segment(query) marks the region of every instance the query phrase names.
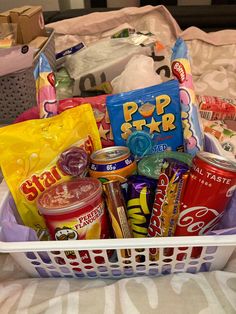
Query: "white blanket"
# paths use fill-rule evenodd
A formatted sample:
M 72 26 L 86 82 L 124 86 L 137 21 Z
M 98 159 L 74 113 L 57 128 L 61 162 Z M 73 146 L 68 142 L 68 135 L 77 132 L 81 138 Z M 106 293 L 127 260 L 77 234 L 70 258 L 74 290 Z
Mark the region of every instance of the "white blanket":
M 236 313 L 236 255 L 232 256 L 229 262 L 224 270 L 197 274 L 178 274 L 159 277 L 140 277 L 116 280 L 59 279 L 42 279 L 30 278 L 15 264 L 10 256 L 6 254 L 0 254 L 0 279 L 1 283 L 0 296 L 0 313 L 45 313 L 49 314 L 74 313 L 103 313 L 107 314 L 120 313 L 134 314 L 138 313 L 185 314 L 190 313 L 211 314 Z M 83 41 L 87 44 L 99 39 L 108 37 L 114 28 L 130 25 L 138 30 L 149 30 L 159 36 L 160 41 L 171 47 L 178 36 L 182 36 L 187 42 L 191 52 L 192 60 L 192 70 L 196 92 L 201 95 L 216 95 L 232 98 L 236 98 L 236 30 L 227 30 L 207 34 L 200 30 L 193 27 L 182 32 L 176 22 L 170 14 L 163 6 L 155 7 L 148 6 L 140 8 L 128 8 L 117 11 L 102 13 L 97 13 L 58 22 L 49 25 L 62 35 L 57 40 L 57 47 L 62 47 L 71 42 Z

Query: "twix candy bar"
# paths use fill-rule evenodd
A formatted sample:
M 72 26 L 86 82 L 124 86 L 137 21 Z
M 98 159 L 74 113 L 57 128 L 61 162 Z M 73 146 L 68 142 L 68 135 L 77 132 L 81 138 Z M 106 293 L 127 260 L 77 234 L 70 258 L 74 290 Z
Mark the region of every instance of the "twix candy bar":
M 140 175 L 133 175 L 128 178 L 127 183 L 128 186 L 127 191 L 127 204 L 128 216 L 130 220 L 132 228 L 134 238 L 146 237 L 148 232 L 148 227 L 150 220 L 154 200 L 157 181 Z

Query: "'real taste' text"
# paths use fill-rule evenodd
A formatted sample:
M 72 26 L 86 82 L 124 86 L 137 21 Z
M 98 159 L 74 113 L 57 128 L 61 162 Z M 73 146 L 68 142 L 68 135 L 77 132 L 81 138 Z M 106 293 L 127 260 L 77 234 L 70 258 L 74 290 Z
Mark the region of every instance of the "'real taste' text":
M 221 183 L 229 185 L 231 183 L 231 179 L 220 176 L 208 171 L 206 171 L 197 166 L 193 164 L 193 167 L 195 171 L 201 175 L 206 175 L 206 178 L 215 182 Z

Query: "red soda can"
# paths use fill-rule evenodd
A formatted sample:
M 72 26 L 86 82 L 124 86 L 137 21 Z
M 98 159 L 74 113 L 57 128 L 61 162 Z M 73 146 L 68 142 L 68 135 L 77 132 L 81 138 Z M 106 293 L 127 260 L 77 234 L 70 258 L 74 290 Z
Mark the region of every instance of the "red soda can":
M 233 193 L 236 187 L 236 164 L 221 156 L 205 152 L 198 152 L 196 156 L 193 159 L 189 177 L 182 203 L 180 209 L 180 213 L 175 233 L 175 236 L 188 236 L 203 235 L 216 226 L 222 216 Z

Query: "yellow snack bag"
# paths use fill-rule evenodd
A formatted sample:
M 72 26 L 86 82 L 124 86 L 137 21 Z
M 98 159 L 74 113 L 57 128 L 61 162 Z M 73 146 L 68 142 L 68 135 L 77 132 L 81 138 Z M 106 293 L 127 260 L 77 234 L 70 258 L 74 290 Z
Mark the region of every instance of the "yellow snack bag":
M 36 230 L 39 236 L 45 234 L 46 228 L 43 218 L 39 213 L 36 206 L 36 200 L 41 193 L 53 185 L 70 179 L 72 175 L 65 172 L 58 161 L 62 154 L 70 149 L 82 148 L 89 155 L 95 150 L 101 149 L 100 137 L 92 109 L 90 104 L 85 104 L 65 111 L 59 115 L 47 119 L 31 120 L 20 123 L 7 126 L 0 129 L 0 147 L 1 151 L 0 158 L 0 164 L 4 177 L 11 192 L 22 220 L 24 224 Z M 76 158 L 73 154 L 63 159 L 64 163 L 70 162 L 69 158 Z

